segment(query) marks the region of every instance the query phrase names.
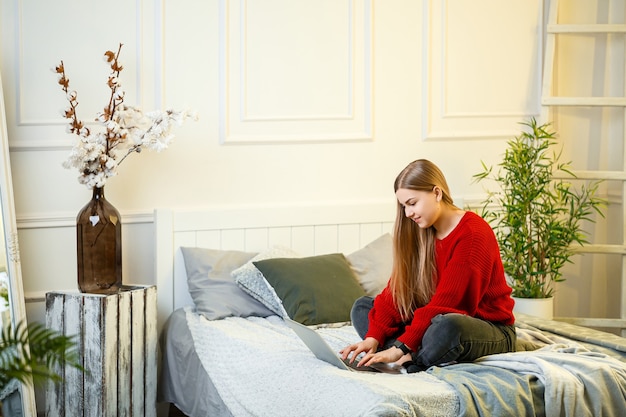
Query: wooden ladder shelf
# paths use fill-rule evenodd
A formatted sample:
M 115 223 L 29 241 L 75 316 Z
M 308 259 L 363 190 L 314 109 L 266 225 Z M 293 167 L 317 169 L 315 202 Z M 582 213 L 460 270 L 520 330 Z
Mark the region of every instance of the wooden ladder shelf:
M 626 24 L 558 24 L 558 0 L 551 0 L 546 31 L 546 41 L 544 63 L 544 75 L 542 89 L 542 106 L 610 107 L 622 108 L 623 121 L 626 121 L 626 94 L 621 97 L 585 97 L 557 96 L 553 94 L 554 66 L 558 35 L 593 35 L 602 34 L 620 36 L 626 36 Z M 621 244 L 588 244 L 578 252 L 589 253 L 618 254 L 622 257 L 621 268 L 621 291 L 620 318 L 582 318 L 558 317 L 554 319 L 585 326 L 621 329 L 621 336 L 626 337 L 626 126 L 623 133 L 624 153 L 622 158 L 623 164 L 623 171 L 576 171 L 575 174 L 582 179 L 590 179 L 622 181 L 622 211 L 623 223 Z M 626 84 L 626 63 L 624 68 L 625 86 Z

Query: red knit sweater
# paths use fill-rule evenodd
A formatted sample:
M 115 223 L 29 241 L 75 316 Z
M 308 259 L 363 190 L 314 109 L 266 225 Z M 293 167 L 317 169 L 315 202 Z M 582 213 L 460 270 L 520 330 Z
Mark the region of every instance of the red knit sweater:
M 493 232 L 488 223 L 475 213 L 467 211 L 457 226 L 446 238 L 436 241 L 436 258 L 438 277 L 435 293 L 428 304 L 415 310 L 413 319 L 406 327 L 404 332 L 398 339 L 414 351 L 420 347 L 423 336 L 430 324 L 432 318 L 439 314 L 450 313 L 459 313 L 493 322 L 511 325 L 515 322 L 512 311 L 514 302 L 510 296 L 511 289 L 506 282 L 498 246 Z M 369 326 L 366 337 L 374 337 L 382 345 L 388 337 L 397 332 L 403 321 L 395 305 L 388 285 L 374 300 L 374 305 L 369 314 Z

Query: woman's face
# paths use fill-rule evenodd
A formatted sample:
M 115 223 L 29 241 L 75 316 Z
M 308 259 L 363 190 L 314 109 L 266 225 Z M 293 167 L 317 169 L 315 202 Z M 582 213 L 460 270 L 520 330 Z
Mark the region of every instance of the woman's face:
M 433 225 L 439 219 L 440 209 L 441 191 L 438 187 L 434 187 L 432 191 L 425 191 L 400 188 L 396 192 L 396 197 L 398 201 L 404 208 L 404 212 L 405 216 L 415 222 L 421 228 L 427 228 Z

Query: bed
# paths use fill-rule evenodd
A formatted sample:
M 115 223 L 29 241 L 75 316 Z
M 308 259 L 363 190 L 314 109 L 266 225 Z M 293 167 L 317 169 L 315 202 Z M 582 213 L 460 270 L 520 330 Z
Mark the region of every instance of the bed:
M 282 319 L 288 316 L 315 329 L 335 351 L 359 339 L 349 321 L 349 307 L 354 299 L 363 294 L 375 295 L 385 283 L 391 267 L 391 232 L 395 210 L 394 201 L 246 207 L 217 207 L 200 210 L 155 210 L 156 267 L 160 337 L 159 402 L 171 404 L 189 417 L 210 416 L 492 416 L 499 415 L 578 416 L 626 416 L 626 339 L 607 333 L 525 315 L 516 315 L 519 352 L 486 356 L 473 363 L 434 367 L 425 372 L 403 375 L 344 371 L 317 359 Z

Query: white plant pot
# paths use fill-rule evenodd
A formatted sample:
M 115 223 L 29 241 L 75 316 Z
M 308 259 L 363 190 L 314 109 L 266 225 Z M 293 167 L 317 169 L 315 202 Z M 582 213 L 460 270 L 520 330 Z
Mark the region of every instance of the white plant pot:
M 554 300 L 552 297 L 546 298 L 521 298 L 513 297 L 515 302 L 514 313 L 521 313 L 546 319 L 550 320 L 553 318 L 554 304 Z

